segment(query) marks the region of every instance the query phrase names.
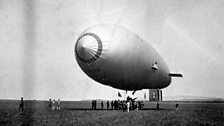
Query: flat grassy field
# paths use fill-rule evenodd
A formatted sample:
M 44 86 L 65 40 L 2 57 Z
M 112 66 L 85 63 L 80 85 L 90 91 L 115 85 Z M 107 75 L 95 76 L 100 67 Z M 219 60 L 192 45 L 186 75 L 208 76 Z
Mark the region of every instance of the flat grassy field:
M 91 125 L 114 126 L 125 126 L 123 125 L 132 126 L 139 126 L 144 125 L 151 126 L 156 125 L 163 126 L 178 125 L 188 126 L 207 125 L 224 126 L 224 103 L 197 103 L 177 102 L 164 102 L 160 103 L 160 110 L 155 109 L 157 103 L 148 102 L 144 102 L 144 110 L 132 111 L 128 113 L 121 110 L 112 110 L 100 109 L 100 102 L 98 102 L 97 110 L 91 110 L 91 101 L 62 101 L 62 106 L 63 108 L 59 111 L 52 111 L 48 110 L 48 101 L 25 101 L 25 109 L 22 113 L 18 109 L 20 101 L 2 100 L 0 103 L 0 126 L 6 125 L 10 125 L 14 126 L 19 125 L 51 125 L 49 126 L 62 125 L 76 126 L 83 125 Z M 177 103 L 179 104 L 179 109 L 177 112 L 175 109 L 175 104 Z M 104 107 L 107 105 L 105 103 Z

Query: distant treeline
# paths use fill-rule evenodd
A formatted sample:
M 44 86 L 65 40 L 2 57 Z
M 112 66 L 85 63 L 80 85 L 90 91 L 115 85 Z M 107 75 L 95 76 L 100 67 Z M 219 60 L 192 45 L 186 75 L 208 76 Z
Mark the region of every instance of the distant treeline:
M 164 102 L 173 102 L 186 103 L 224 103 L 224 100 L 220 99 L 216 100 L 183 100 L 169 101 L 161 101 Z

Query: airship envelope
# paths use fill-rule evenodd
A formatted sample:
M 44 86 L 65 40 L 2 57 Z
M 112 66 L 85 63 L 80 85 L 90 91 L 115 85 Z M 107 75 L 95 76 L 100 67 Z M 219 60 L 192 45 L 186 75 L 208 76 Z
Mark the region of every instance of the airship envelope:
M 82 33 L 78 38 L 75 45 L 75 51 L 74 49 L 76 59 L 80 67 L 89 77 L 98 82 L 105 85 L 111 86 L 118 89 L 129 90 L 154 89 L 160 89 L 168 86 L 171 82 L 171 78 L 169 70 L 167 65 L 163 59 L 160 55 L 150 44 L 150 42 L 147 42 L 142 39 L 135 33 L 123 27 L 116 25 L 99 25 L 88 28 Z

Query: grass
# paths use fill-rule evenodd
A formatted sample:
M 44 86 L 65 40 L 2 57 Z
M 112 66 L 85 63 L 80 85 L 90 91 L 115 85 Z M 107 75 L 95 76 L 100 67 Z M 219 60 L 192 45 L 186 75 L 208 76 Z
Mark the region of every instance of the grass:
M 22 112 L 18 111 L 19 101 L 4 101 L 0 101 L 0 125 L 10 125 L 14 126 L 17 125 L 45 125 L 49 126 L 62 125 L 72 125 L 76 126 L 83 125 L 96 126 L 94 125 L 111 126 L 119 126 L 128 125 L 132 126 L 153 125 L 161 125 L 168 126 L 173 125 L 182 126 L 212 125 L 224 125 L 224 103 L 189 103 L 179 102 L 179 111 L 175 110 L 175 102 L 166 102 L 160 103 L 161 110 L 158 111 L 154 109 L 157 105 L 154 103 L 145 102 L 144 110 L 134 111 L 129 112 L 129 113 L 121 111 L 113 110 L 90 110 L 91 106 L 91 102 L 86 101 L 84 102 L 72 102 L 66 101 L 62 102 L 63 109 L 59 111 L 49 111 L 47 107 L 48 103 L 45 101 L 25 101 L 25 110 Z M 100 107 L 99 101 L 97 106 Z

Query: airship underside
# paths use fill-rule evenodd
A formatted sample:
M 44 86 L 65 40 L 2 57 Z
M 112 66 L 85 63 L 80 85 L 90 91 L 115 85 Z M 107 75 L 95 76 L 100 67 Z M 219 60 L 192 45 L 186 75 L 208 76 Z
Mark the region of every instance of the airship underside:
M 163 59 L 157 51 L 147 42 L 143 40 L 135 33 L 123 27 L 116 25 L 98 25 L 89 28 L 82 33 L 77 40 L 75 46 L 75 56 L 78 63 L 80 67 L 89 77 L 98 82 L 105 85 L 124 90 L 130 90 L 153 89 L 161 89 L 167 87 L 171 82 L 171 75 L 167 65 Z

